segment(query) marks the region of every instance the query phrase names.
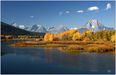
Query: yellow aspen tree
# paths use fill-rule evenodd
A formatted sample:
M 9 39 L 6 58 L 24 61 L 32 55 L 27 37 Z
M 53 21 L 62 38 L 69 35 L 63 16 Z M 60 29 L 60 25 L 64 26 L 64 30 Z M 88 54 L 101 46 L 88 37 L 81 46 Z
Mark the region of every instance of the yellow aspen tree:
M 74 33 L 72 39 L 75 40 L 80 40 L 81 38 L 81 33 L 80 32 L 76 32 L 75 35 Z
M 50 33 L 46 33 L 44 36 L 44 41 L 49 41 L 49 37 Z
M 54 36 L 55 35 L 51 34 L 49 36 L 49 41 L 53 41 Z
M 111 41 L 114 42 L 116 41 L 116 39 L 115 34 L 111 36 Z

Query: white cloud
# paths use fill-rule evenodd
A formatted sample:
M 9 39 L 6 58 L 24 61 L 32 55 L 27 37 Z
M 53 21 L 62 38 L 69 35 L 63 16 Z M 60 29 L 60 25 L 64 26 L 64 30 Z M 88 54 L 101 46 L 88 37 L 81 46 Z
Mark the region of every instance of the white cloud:
M 95 11 L 100 9 L 96 6 L 91 6 L 93 7 L 89 7 L 88 10 L 91 11 Z
M 30 18 L 34 18 L 34 16 L 30 16 Z
M 83 13 L 85 11 L 81 10 L 76 11 L 79 13 Z
M 66 11 L 65 13 L 70 13 L 70 11 Z
M 106 10 L 107 10 L 111 8 L 111 4 L 109 3 L 108 2 L 106 6 Z

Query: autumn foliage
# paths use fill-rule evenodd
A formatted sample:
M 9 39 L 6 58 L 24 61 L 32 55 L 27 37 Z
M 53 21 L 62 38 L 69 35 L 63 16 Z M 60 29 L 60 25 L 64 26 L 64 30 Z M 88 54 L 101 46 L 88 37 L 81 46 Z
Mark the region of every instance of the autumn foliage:
M 74 33 L 72 39 L 75 40 L 81 40 L 82 35 L 81 34 L 80 32 L 76 32 L 75 35 Z
M 50 33 L 46 33 L 44 37 L 44 41 L 53 41 L 53 40 L 54 36 L 53 38 L 54 35 Z
M 60 33 L 59 38 L 60 36 L 60 40 L 72 40 L 72 38 L 75 32 L 76 34 L 77 30 L 72 29 L 67 31 L 66 31 L 62 33 Z
M 111 41 L 114 42 L 116 41 L 116 39 L 115 35 L 112 35 L 111 37 Z
M 89 30 L 82 33 L 81 33 L 77 30 L 73 29 L 69 29 L 71 30 L 68 30 L 64 32 L 58 34 L 46 33 L 44 37 L 44 41 L 72 41 L 70 40 L 77 41 L 97 41 L 101 40 L 106 41 L 110 41 L 115 42 L 116 38 L 115 40 L 115 31 L 113 30 L 104 30 L 96 32 L 93 32 Z

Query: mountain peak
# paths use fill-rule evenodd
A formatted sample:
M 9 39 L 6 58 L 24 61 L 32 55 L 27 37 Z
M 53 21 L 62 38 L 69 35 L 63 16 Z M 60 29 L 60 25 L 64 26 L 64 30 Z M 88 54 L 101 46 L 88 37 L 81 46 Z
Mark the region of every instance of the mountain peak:
M 59 33 L 63 32 L 67 30 L 68 30 L 64 25 L 60 25 L 57 27 L 50 27 L 48 30 L 48 32 L 56 34 Z
M 35 32 L 39 32 L 43 33 L 47 31 L 48 30 L 44 29 L 46 28 L 41 25 L 38 25 L 36 24 L 32 26 L 30 30 L 30 31 Z
M 14 22 L 10 24 L 13 25 L 11 26 L 17 27 L 17 24 Z
M 105 27 L 103 26 L 102 25 L 97 19 L 93 19 L 88 22 L 87 23 L 85 26 L 86 26 L 86 28 L 90 30 L 96 32 L 94 31 L 100 30 L 98 29 Z
M 113 30 L 113 28 L 107 27 L 103 25 L 96 19 L 91 19 L 93 20 L 89 20 L 85 25 L 78 29 L 80 32 L 84 32 L 85 31 L 90 30 L 94 32 L 101 30 Z
M 95 22 L 99 20 L 95 19 L 92 19 L 89 21 L 95 21 Z
M 53 26 L 48 28 L 47 30 L 44 26 L 36 24 L 35 24 L 30 27 L 26 27 L 23 25 L 19 25 L 19 27 L 16 26 L 18 25 L 14 22 L 13 24 L 12 22 L 12 26 L 22 29 L 33 32 L 38 32 L 43 33 L 48 32 L 56 34 L 59 33 L 63 32 L 69 29 L 66 27 L 64 26 L 66 25 L 59 25 L 56 27 Z M 101 30 L 111 30 L 114 28 L 110 28 L 103 25 L 96 19 L 92 19 L 90 20 L 83 26 L 79 28 L 75 27 L 73 28 L 69 28 L 72 29 L 79 30 L 81 33 L 85 31 L 90 30 L 94 32 Z

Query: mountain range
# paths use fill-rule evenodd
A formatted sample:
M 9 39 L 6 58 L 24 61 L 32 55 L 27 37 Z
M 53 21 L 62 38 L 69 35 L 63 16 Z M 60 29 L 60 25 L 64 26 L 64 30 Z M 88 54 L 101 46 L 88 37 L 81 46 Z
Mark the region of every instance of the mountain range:
M 19 26 L 15 23 L 10 24 L 14 27 L 25 30 L 26 31 L 32 32 L 43 33 L 49 32 L 52 33 L 56 33 L 54 34 L 59 33 L 66 31 L 70 29 L 75 29 L 80 31 L 81 33 L 85 31 L 90 30 L 94 32 L 101 30 L 113 30 L 113 28 L 107 27 L 101 24 L 98 20 L 94 19 L 91 20 L 86 23 L 86 24 L 79 28 L 69 28 L 69 29 L 62 25 L 56 26 L 58 27 L 53 27 L 45 28 L 44 26 L 35 24 L 35 25 L 30 26 L 32 27 L 26 27 L 23 25 L 19 25 Z
M 68 30 L 68 28 L 64 27 L 66 26 L 61 25 L 57 27 L 52 27 L 48 28 L 48 32 L 56 34 L 59 33 L 63 32 Z
M 26 31 L 26 30 L 15 27 L 3 22 L 1 22 L 1 35 L 36 35 L 43 36 L 44 34 L 45 33 L 32 32 Z
M 33 25 L 33 26 L 29 28 L 28 26 L 27 30 L 25 27 L 25 30 L 33 32 L 45 33 L 47 31 L 46 28 L 40 25 L 35 25 L 37 24 Z

